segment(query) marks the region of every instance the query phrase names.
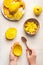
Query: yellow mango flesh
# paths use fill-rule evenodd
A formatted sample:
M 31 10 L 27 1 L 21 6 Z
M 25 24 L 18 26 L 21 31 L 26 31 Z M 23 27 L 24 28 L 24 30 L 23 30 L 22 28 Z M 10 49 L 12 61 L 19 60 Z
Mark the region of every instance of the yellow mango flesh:
M 4 6 L 8 8 L 9 8 L 9 4 L 14 1 L 12 0 L 4 0 Z
M 36 31 L 37 29 L 37 25 L 33 22 L 28 22 L 24 25 L 27 26 L 23 29 L 27 32 L 28 32 L 32 33 Z
M 19 9 L 20 5 L 20 2 L 13 2 L 9 4 L 9 11 L 11 12 L 15 12 Z
M 42 11 L 42 7 L 39 6 L 35 6 L 34 9 L 34 13 L 37 17 L 38 16 L 40 15 Z
M 20 20 L 22 17 L 24 13 L 25 12 L 21 9 L 22 10 L 18 10 L 14 15 L 14 20 Z
M 17 56 L 21 56 L 22 52 L 22 47 L 21 46 L 17 44 L 18 45 L 15 45 L 13 50 L 13 54 Z
M 4 7 L 3 6 L 4 14 L 7 16 L 9 13 L 8 8 Z
M 6 32 L 5 34 L 6 38 L 10 40 L 15 38 L 17 34 L 17 32 L 16 28 L 9 28 Z

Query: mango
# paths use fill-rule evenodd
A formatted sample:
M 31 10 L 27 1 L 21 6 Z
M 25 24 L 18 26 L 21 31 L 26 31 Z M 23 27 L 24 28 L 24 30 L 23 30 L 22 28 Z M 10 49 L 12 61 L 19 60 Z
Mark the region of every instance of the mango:
M 19 9 L 20 5 L 20 2 L 13 2 L 9 4 L 9 10 L 11 13 L 15 12 Z

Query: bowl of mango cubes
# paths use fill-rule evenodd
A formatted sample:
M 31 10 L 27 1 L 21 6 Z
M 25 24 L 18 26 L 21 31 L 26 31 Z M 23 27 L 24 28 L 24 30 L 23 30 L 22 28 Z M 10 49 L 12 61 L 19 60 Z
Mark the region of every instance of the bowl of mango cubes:
M 27 34 L 31 36 L 34 36 L 38 31 L 40 27 L 40 25 L 38 21 L 34 18 L 31 18 L 27 20 L 26 21 L 24 24 L 24 30 L 26 33 Z
M 22 18 L 24 14 L 25 4 L 22 0 L 4 0 L 2 4 L 2 13 L 4 16 L 6 18 L 10 20 L 17 20 L 17 21 L 21 19 Z

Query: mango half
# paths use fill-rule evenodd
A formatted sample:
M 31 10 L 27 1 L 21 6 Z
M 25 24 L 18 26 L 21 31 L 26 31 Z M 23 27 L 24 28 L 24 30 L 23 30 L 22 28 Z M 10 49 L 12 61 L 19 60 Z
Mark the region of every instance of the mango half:
M 17 33 L 17 32 L 16 28 L 9 28 L 5 33 L 6 38 L 10 40 L 14 39 L 16 37 Z
M 15 42 L 12 48 L 12 50 L 13 54 L 17 56 L 21 56 L 22 54 L 22 46 L 17 42 Z

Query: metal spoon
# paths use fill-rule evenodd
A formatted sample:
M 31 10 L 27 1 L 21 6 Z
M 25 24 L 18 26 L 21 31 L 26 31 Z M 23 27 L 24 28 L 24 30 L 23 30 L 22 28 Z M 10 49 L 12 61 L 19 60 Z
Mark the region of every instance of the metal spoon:
M 21 39 L 23 42 L 23 44 L 24 42 L 27 48 L 28 48 L 30 56 L 32 54 L 32 50 L 28 47 L 27 43 L 27 39 L 25 37 L 21 37 Z

